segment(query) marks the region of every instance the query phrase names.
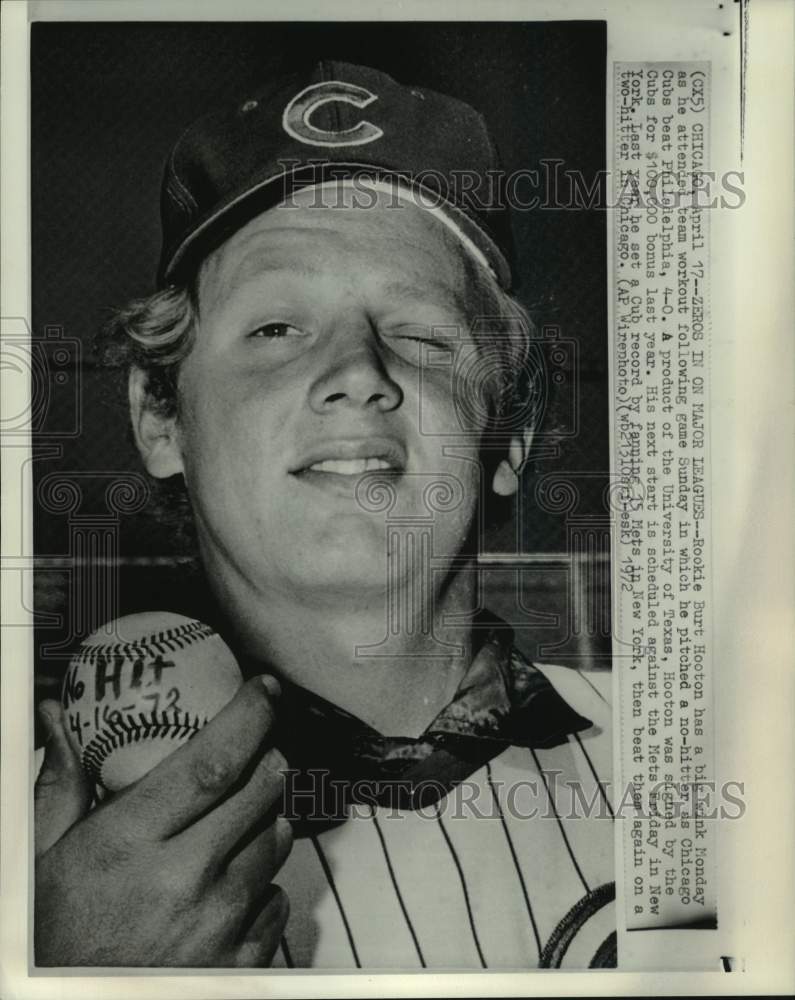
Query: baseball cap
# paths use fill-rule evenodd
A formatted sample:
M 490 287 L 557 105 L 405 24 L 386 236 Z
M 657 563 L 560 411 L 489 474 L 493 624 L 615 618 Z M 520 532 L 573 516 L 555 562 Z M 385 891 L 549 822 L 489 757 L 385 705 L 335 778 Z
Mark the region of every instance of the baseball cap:
M 402 85 L 380 70 L 324 59 L 308 71 L 274 81 L 228 109 L 203 116 L 182 134 L 166 163 L 161 196 L 163 245 L 157 279 L 159 287 L 178 282 L 192 272 L 204 257 L 255 216 L 287 199 L 296 190 L 352 178 L 377 187 L 390 183 L 421 207 L 434 211 L 475 258 L 490 269 L 503 287 L 510 288 L 513 249 L 509 214 L 501 193 L 503 176 L 497 151 L 482 116 L 466 103 L 422 87 Z

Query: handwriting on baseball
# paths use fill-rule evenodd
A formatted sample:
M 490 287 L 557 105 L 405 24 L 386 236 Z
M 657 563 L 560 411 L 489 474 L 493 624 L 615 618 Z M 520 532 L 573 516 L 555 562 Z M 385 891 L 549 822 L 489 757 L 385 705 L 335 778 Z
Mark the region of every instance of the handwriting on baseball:
M 151 719 L 157 721 L 158 712 L 179 711 L 179 687 L 171 687 L 164 693 L 164 671 L 175 667 L 175 662 L 158 655 L 153 658 L 141 656 L 131 660 L 128 654 L 106 655 L 98 655 L 93 666 L 93 713 L 89 711 L 87 718 L 83 719 L 79 710 L 73 707 L 87 694 L 86 685 L 90 672 L 86 670 L 86 664 L 78 663 L 70 667 L 64 683 L 62 700 L 65 709 L 70 708 L 70 728 L 77 736 L 82 747 L 82 729 L 91 725 L 91 715 L 96 730 L 101 720 L 112 725 L 121 719 L 123 714 L 140 710 L 142 702 L 151 708 Z M 118 703 L 132 697 L 130 705 Z M 79 679 L 81 673 L 87 681 Z M 147 692 L 146 687 L 155 689 Z
M 109 687 L 113 698 L 117 700 L 128 691 L 136 691 L 142 687 L 161 684 L 164 670 L 175 666 L 174 661 L 166 660 L 160 655 L 148 661 L 141 656 L 131 662 L 128 656 L 121 654 L 108 657 L 101 655 L 96 658 L 95 671 L 94 698 L 97 702 L 103 701 Z M 83 667 L 78 663 L 68 671 L 63 690 L 63 704 L 65 709 L 84 696 L 85 683 L 77 678 Z M 131 667 L 127 683 L 123 685 L 124 667 Z M 153 676 L 148 676 L 148 671 L 152 672 Z

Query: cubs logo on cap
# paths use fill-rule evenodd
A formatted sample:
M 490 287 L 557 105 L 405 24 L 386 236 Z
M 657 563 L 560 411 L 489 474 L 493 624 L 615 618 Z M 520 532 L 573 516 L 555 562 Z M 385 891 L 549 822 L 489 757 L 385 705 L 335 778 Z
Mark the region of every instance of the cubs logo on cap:
M 298 141 L 311 146 L 335 147 L 363 145 L 377 140 L 384 134 L 382 129 L 367 120 L 361 120 L 354 126 L 337 131 L 322 129 L 312 123 L 311 115 L 324 104 L 335 102 L 347 103 L 361 110 L 377 99 L 377 95 L 360 86 L 336 80 L 330 80 L 311 85 L 305 88 L 289 101 L 282 116 L 282 126 L 287 133 Z
M 357 176 L 379 185 L 388 182 L 414 194 L 417 203 L 441 213 L 467 249 L 492 271 L 504 288 L 510 287 L 512 246 L 509 216 L 498 188 L 502 174 L 496 151 L 481 115 L 467 104 L 424 88 L 403 86 L 381 71 L 350 64 L 322 61 L 309 74 L 278 80 L 230 109 L 200 118 L 181 136 L 166 165 L 161 198 L 163 246 L 158 278 L 160 286 L 185 280 L 208 253 L 254 217 L 281 202 L 300 187 Z

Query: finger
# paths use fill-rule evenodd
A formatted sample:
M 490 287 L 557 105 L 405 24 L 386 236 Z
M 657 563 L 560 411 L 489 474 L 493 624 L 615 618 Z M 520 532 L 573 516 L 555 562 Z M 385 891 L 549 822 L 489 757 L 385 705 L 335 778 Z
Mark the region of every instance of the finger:
M 203 890 L 203 898 L 208 900 L 212 911 L 224 915 L 224 924 L 228 928 L 231 940 L 240 942 L 245 936 L 246 930 L 259 914 L 265 903 L 271 890 L 271 883 L 286 859 L 292 846 L 292 832 L 288 821 L 278 818 L 275 822 L 271 822 L 266 830 L 261 831 L 236 854 L 220 874 L 212 878 L 211 884 Z
M 46 700 L 39 707 L 39 712 L 48 734 L 43 764 L 34 786 L 35 840 L 35 852 L 38 857 L 55 844 L 73 825 L 87 813 L 91 800 L 92 789 L 78 757 L 70 744 L 64 727 L 63 710 L 58 701 Z
M 233 789 L 255 756 L 265 745 L 274 725 L 274 702 L 279 693 L 278 683 L 271 677 L 258 677 L 244 684 L 230 702 L 192 739 L 160 763 L 139 781 L 117 797 L 111 807 L 124 805 L 130 817 L 131 831 L 149 839 L 161 839 L 177 833 L 203 814 Z
M 247 836 L 257 834 L 257 826 L 271 825 L 282 803 L 284 783 L 284 773 L 287 768 L 287 761 L 277 749 L 271 748 L 260 759 L 236 790 L 192 825 L 178 835 L 186 851 L 219 864 L 226 863 L 229 855 Z
M 249 927 L 234 957 L 234 964 L 238 967 L 269 967 L 280 941 L 289 917 L 289 897 L 278 885 L 271 885 L 264 905 L 255 920 Z
M 292 825 L 282 817 L 277 817 L 268 827 L 249 840 L 229 861 L 222 879 L 226 882 L 230 893 L 247 893 L 252 901 L 262 896 L 263 889 L 274 879 L 286 860 L 292 848 L 293 838 Z
M 260 916 L 273 895 L 272 878 L 283 863 L 292 845 L 292 833 L 287 820 L 278 820 L 251 840 L 219 875 L 205 871 L 207 885 L 200 887 L 200 897 L 195 911 L 199 914 L 198 925 L 200 936 L 209 930 L 216 943 L 234 951 L 246 939 L 251 926 Z

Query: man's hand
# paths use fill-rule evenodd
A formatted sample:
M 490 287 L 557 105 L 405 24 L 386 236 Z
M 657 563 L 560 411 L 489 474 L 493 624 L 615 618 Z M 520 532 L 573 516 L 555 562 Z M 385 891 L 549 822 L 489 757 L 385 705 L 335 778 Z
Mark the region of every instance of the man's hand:
M 91 791 L 66 737 L 60 705 L 50 700 L 41 707 L 51 733 L 44 764 L 36 786 L 36 843 L 35 962 L 37 966 L 268 966 L 277 947 L 289 912 L 286 894 L 271 882 L 291 850 L 291 824 L 274 813 L 281 801 L 285 759 L 268 744 L 274 720 L 273 699 L 279 688 L 272 678 L 257 678 L 245 684 L 231 702 L 192 739 L 137 782 L 87 814 Z

